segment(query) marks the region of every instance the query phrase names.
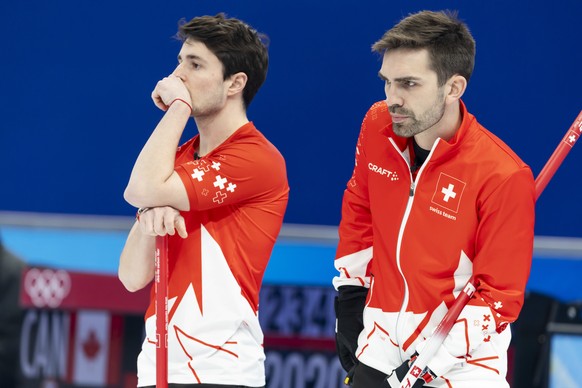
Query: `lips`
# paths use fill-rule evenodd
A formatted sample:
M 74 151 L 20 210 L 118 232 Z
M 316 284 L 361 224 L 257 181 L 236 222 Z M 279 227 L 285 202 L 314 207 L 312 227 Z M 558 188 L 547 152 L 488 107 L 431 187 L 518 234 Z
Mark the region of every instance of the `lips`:
M 394 115 L 391 115 L 393 123 L 400 123 L 404 121 L 408 118 L 408 116 L 402 115 L 398 115 L 392 114 Z

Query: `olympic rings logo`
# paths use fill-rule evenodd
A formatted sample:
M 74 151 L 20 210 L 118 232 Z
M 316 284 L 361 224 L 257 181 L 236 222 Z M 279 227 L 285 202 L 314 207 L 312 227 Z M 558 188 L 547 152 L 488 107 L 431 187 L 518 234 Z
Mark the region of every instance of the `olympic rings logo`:
M 47 307 L 53 308 L 58 307 L 69 293 L 71 288 L 71 279 L 69 275 L 66 271 L 60 270 L 55 271 L 50 269 L 40 270 L 36 268 L 31 268 L 26 274 L 24 280 L 24 288 L 26 292 L 30 297 L 33 304 L 38 308 Z

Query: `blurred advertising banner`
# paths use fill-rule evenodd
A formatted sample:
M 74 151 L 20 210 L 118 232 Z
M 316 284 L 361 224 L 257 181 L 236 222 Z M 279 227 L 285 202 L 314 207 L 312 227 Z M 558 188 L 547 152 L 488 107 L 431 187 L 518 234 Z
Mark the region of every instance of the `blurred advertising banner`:
M 20 388 L 39 388 L 108 387 L 124 388 L 136 386 L 136 361 L 143 338 L 143 315 L 149 299 L 149 287 L 136 293 L 127 292 L 115 276 L 67 271 L 48 268 L 27 268 L 23 277 L 20 296 L 21 304 L 25 309 L 20 342 Z M 285 285 L 264 285 L 261 292 L 259 316 L 265 335 L 267 386 L 271 388 L 337 388 L 343 386 L 344 373 L 335 354 L 334 330 L 335 322 L 333 303 L 335 292 L 331 287 L 321 287 Z
M 274 388 L 300 387 L 305 388 L 331 388 L 346 387 L 343 383 L 345 374 L 336 355 L 335 344 L 335 324 L 334 299 L 336 292 L 331 286 L 327 287 L 280 285 L 263 285 L 260 296 L 259 317 L 265 336 L 267 387 Z
M 20 337 L 20 378 L 19 387 L 28 388 L 87 387 L 135 387 L 137 380 L 135 376 L 135 360 L 139 351 L 143 334 L 143 319 L 141 315 L 147 305 L 149 290 L 132 293 L 127 292 L 115 276 L 72 272 L 47 268 L 28 268 L 23 275 L 21 286 L 20 301 L 25 310 Z

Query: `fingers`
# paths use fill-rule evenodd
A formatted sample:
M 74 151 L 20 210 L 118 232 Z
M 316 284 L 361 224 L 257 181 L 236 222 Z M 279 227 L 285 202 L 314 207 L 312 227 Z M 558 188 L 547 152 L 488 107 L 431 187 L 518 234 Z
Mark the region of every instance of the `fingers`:
M 157 82 L 156 86 L 152 92 L 151 97 L 155 105 L 159 108 L 164 111 L 168 110 L 170 103 L 178 98 L 186 101 L 190 101 L 190 94 L 185 84 L 181 78 L 176 75 L 170 75 Z
M 176 228 L 180 237 L 184 238 L 188 237 L 188 233 L 187 232 L 184 218 L 182 216 L 178 216 L 175 223 Z
M 169 75 L 171 76 L 169 77 L 174 77 L 179 79 L 180 81 L 184 82 L 184 79 L 175 73 L 175 71 Z
M 167 111 L 168 110 L 168 106 L 164 103 L 161 97 L 157 94 L 157 90 L 154 90 L 152 93 L 151 97 L 156 107 L 157 107 L 163 111 Z
M 165 219 L 167 218 L 171 218 L 173 214 L 167 214 L 163 208 L 154 208 L 152 213 L 154 214 L 153 225 L 153 231 L 154 235 L 163 236 L 167 234 L 173 234 L 167 229 L 166 225 L 171 223 Z
M 142 233 L 151 236 L 156 236 L 175 235 L 176 231 L 177 231 L 181 238 L 186 238 L 188 235 L 184 219 L 176 209 L 167 206 L 165 207 L 155 207 L 144 213 L 140 216 L 139 225 Z

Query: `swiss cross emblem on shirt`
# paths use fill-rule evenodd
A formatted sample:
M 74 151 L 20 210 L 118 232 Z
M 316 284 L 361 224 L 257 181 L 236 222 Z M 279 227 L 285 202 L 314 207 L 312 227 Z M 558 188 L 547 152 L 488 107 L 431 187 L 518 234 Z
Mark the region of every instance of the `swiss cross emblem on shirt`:
M 465 188 L 466 183 L 456 178 L 441 172 L 432 197 L 432 203 L 444 208 L 452 212 L 457 213 L 458 211 L 463 192 Z
M 187 163 L 190 169 L 190 175 L 191 181 L 195 184 L 196 190 L 203 197 L 208 198 L 204 200 L 210 201 L 214 204 L 221 205 L 226 201 L 230 194 L 234 193 L 237 189 L 238 185 L 230 181 L 231 178 L 227 178 L 223 172 L 225 168 L 224 162 L 227 157 L 219 157 L 217 161 L 209 158 L 201 159 L 193 161 Z

